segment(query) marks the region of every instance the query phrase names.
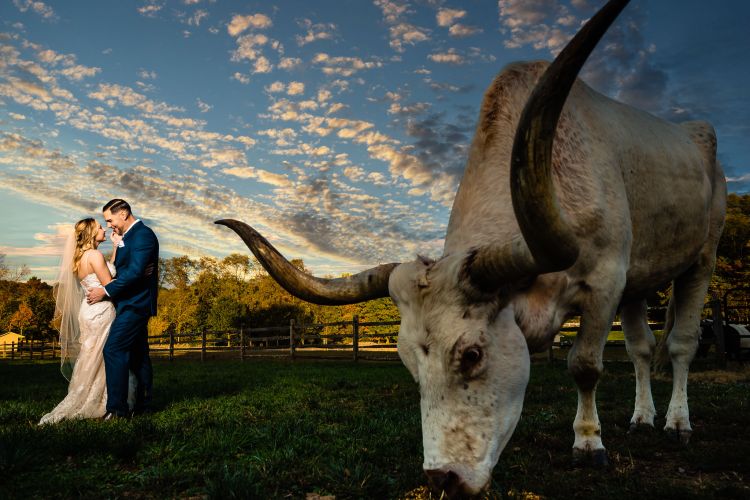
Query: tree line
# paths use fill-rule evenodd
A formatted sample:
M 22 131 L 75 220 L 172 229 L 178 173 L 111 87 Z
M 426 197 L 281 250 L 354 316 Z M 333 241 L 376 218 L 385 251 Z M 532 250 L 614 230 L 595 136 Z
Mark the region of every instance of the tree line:
M 281 288 L 252 257 L 244 254 L 232 254 L 221 259 L 210 257 L 192 258 L 181 256 L 160 260 L 160 290 L 157 316 L 150 321 L 149 330 L 151 335 L 173 333 L 178 335 L 203 330 L 221 331 L 245 327 L 277 326 L 287 324 L 292 319 L 302 324 L 350 321 L 353 315 L 358 315 L 363 322 L 393 321 L 399 318 L 398 310 L 389 297 L 358 304 L 342 306 L 320 306 L 297 299 Z M 13 268 L 6 265 L 4 255 L 0 254 L 0 333 L 13 331 L 29 338 L 52 340 L 57 334 L 52 325 L 54 309 L 53 287 L 33 276 L 27 279 L 30 271 L 24 266 Z M 721 296 L 730 289 L 749 286 L 750 282 L 750 195 L 729 194 L 724 231 L 718 249 L 718 259 L 709 294 Z M 669 294 L 661 292 L 655 300 L 664 302 Z M 293 259 L 292 264 L 304 270 L 304 262 Z M 739 297 L 747 303 L 750 295 L 746 292 Z

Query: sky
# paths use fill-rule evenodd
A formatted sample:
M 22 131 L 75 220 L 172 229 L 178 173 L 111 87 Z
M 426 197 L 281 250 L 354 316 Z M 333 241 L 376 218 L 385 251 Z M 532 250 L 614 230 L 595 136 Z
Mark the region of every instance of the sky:
M 53 1 L 7 0 L 0 3 L 0 252 L 11 267 L 25 265 L 39 278 L 54 281 L 65 236 L 74 222 L 89 215 L 101 219 L 101 206 L 111 198 L 124 198 L 159 237 L 162 256 L 220 257 L 248 250 L 230 229 L 212 224 L 216 219 L 233 218 L 252 224 L 289 258 L 301 258 L 316 275 L 340 275 L 383 263 L 411 260 L 418 254 L 439 258 L 453 199 L 462 174 L 484 91 L 504 65 L 517 60 L 551 60 L 603 0 L 280 0 L 276 1 L 162 0 L 131 2 L 100 0 Z M 718 130 L 718 156 L 726 172 L 729 192 L 750 192 L 750 32 L 750 1 L 632 0 L 592 55 L 580 76 L 597 91 L 671 121 L 708 120 Z

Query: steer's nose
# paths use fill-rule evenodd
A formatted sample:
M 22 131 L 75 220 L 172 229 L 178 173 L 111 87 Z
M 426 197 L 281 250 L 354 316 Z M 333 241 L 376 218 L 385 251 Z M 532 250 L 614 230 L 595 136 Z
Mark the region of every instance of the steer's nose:
M 438 494 L 444 493 L 449 498 L 461 498 L 464 494 L 464 485 L 462 480 L 454 471 L 446 469 L 435 469 L 431 470 L 424 470 L 428 478 L 431 488 Z

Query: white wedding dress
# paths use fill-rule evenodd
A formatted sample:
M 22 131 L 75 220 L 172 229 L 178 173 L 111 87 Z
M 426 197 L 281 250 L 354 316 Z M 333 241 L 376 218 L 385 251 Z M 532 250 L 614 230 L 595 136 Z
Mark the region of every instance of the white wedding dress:
M 80 327 L 80 350 L 76 360 L 66 396 L 53 410 L 42 417 L 38 425 L 58 422 L 65 419 L 74 419 L 95 418 L 103 416 L 106 411 L 107 392 L 103 348 L 107 340 L 111 325 L 116 316 L 114 304 L 108 300 L 89 305 L 84 298 L 79 310 L 78 319 Z M 95 273 L 90 273 L 79 282 L 84 289 L 102 287 Z M 132 373 L 130 375 L 128 404 L 133 408 L 136 380 Z M 112 264 L 107 262 L 110 272 L 114 278 L 116 271 Z

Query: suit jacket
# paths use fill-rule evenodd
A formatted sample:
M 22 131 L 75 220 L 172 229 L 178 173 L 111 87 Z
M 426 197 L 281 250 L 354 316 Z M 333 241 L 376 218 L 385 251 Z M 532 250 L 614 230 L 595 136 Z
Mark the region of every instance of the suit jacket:
M 123 238 L 123 246 L 117 249 L 115 260 L 116 278 L 104 287 L 114 303 L 118 314 L 125 310 L 130 309 L 139 314 L 146 316 L 156 316 L 157 310 L 159 244 L 154 232 L 142 222 L 137 222 L 126 232 Z

